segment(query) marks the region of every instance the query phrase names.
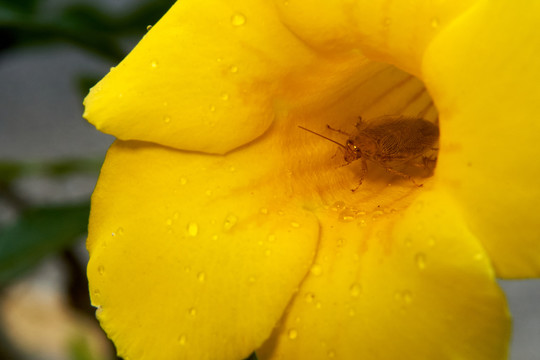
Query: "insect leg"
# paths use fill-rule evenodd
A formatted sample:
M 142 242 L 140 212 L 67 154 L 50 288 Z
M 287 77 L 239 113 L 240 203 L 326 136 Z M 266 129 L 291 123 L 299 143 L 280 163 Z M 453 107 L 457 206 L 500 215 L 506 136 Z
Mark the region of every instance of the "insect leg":
M 327 128 L 331 130 L 347 136 L 350 137 L 351 137 L 351 135 L 339 129 L 332 128 L 331 126 L 327 124 Z
M 368 169 L 367 165 L 367 161 L 363 158 L 361 158 L 361 171 L 360 178 L 358 184 L 355 188 L 351 189 L 352 192 L 355 192 L 362 184 L 365 177 L 367 173 Z
M 419 184 L 409 175 L 394 169 L 390 167 L 385 167 L 386 171 L 387 171 L 390 173 L 400 176 L 409 180 L 415 185 L 418 187 L 422 187 L 423 185 L 424 184 Z

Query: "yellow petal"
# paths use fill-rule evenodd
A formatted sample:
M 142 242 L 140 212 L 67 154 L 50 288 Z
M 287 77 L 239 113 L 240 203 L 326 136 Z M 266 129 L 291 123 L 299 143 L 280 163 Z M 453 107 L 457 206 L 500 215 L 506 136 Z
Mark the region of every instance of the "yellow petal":
M 311 271 L 272 337 L 257 353 L 261 359 L 389 359 L 458 359 L 493 360 L 506 358 L 510 329 L 510 323 L 503 294 L 495 282 L 487 255 L 467 228 L 459 210 L 450 198 L 434 192 L 425 192 L 404 212 L 375 214 L 347 222 L 335 215 L 321 214 L 321 241 L 318 254 Z
M 475 2 L 474 0 L 442 1 L 435 2 L 430 0 L 417 1 L 399 0 L 373 1 L 367 0 L 362 1 L 340 0 L 335 1 L 315 0 L 275 1 L 279 9 L 279 14 L 288 28 L 307 44 L 323 56 L 334 57 L 360 50 L 372 60 L 390 63 L 415 75 L 419 75 L 425 48 L 437 34 Z
M 307 48 L 283 26 L 276 14 L 275 5 L 266 1 L 210 1 L 187 0 L 178 2 L 149 32 L 133 51 L 93 89 L 85 100 L 86 111 L 84 116 L 100 130 L 122 139 L 144 140 L 183 149 L 217 153 L 224 153 L 250 141 L 264 132 L 275 117 L 276 105 L 273 97 L 287 89 L 283 83 L 290 72 L 308 65 L 314 57 Z
M 287 187 L 253 187 L 255 183 L 272 184 L 276 180 L 267 177 L 266 170 L 273 168 L 247 160 L 245 152 L 237 152 L 227 157 L 186 153 L 155 145 L 136 142 L 117 142 L 110 149 L 92 200 L 88 246 L 90 253 L 88 272 L 92 302 L 98 309 L 99 320 L 116 345 L 121 357 L 139 359 L 240 359 L 246 357 L 267 338 L 308 269 L 316 250 L 319 227 L 313 215 L 303 209 Z M 265 163 L 278 166 L 269 159 Z M 288 184 L 285 177 L 279 184 Z
M 538 119 L 540 112 L 540 68 L 537 61 L 540 57 L 540 6 L 536 1 L 518 5 L 503 1 L 483 1 L 436 38 L 426 54 L 424 65 L 424 78 L 440 111 L 441 142 L 437 173 L 438 186 L 451 194 L 456 198 L 473 233 L 484 245 L 499 275 L 503 277 L 531 277 L 540 275 L 540 230 L 538 208 L 540 201 L 540 187 L 537 182 L 540 177 L 540 123 Z

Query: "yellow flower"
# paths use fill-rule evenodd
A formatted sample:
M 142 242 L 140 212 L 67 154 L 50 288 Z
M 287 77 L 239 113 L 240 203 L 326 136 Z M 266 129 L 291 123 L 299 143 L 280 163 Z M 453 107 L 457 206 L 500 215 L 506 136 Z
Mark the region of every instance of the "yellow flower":
M 494 277 L 531 277 L 540 275 L 540 235 L 536 208 L 540 200 L 539 100 L 540 4 L 503 1 L 321 1 L 289 0 L 269 1 L 181 0 L 174 6 L 122 63 L 93 88 L 86 100 L 86 118 L 99 129 L 120 138 L 110 149 L 93 197 L 88 239 L 90 292 L 102 325 L 126 359 L 243 359 L 255 350 L 261 359 L 505 359 L 510 325 L 504 297 Z M 421 116 L 441 126 L 436 174 L 428 178 L 415 177 L 421 188 L 370 161 L 367 176 L 355 192 L 361 172 L 360 160 L 345 166 L 337 145 L 298 128 L 303 126 L 343 142 L 345 137 L 326 128 L 326 124 L 351 132 L 359 115 L 368 119 L 387 114 Z

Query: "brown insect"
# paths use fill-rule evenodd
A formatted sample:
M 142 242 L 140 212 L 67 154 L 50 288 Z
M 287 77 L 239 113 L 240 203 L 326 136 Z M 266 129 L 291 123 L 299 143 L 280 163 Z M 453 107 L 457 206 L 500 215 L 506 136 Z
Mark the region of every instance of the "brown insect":
M 437 125 L 421 118 L 402 116 L 383 116 L 368 122 L 363 122 L 360 116 L 356 127 L 358 132 L 354 135 L 327 126 L 330 130 L 338 132 L 349 137 L 344 145 L 334 140 L 301 126 L 300 128 L 319 136 L 340 146 L 344 152 L 345 166 L 356 160 L 361 160 L 361 173 L 359 184 L 353 191 L 361 185 L 368 170 L 367 159 L 377 163 L 389 172 L 411 180 L 417 187 L 423 184 L 417 184 L 410 175 L 394 168 L 395 167 L 402 167 L 413 163 L 421 157 L 424 167 L 427 168 L 428 163 L 436 161 L 424 155 L 431 150 L 438 150 L 434 147 L 439 137 L 439 129 Z

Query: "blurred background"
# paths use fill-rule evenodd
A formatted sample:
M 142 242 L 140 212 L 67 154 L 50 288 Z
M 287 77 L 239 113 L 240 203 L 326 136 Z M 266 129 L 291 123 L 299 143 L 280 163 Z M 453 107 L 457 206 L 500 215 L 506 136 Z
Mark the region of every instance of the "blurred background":
M 89 88 L 121 60 L 144 34 L 166 11 L 175 0 L 0 0 L 0 360 L 103 360 L 116 359 L 113 345 L 106 338 L 95 319 L 94 310 L 89 303 L 85 268 L 88 256 L 84 245 L 90 198 L 106 151 L 114 138 L 98 132 L 82 119 L 82 101 Z M 540 360 L 540 280 L 502 281 L 515 320 L 510 360 Z

